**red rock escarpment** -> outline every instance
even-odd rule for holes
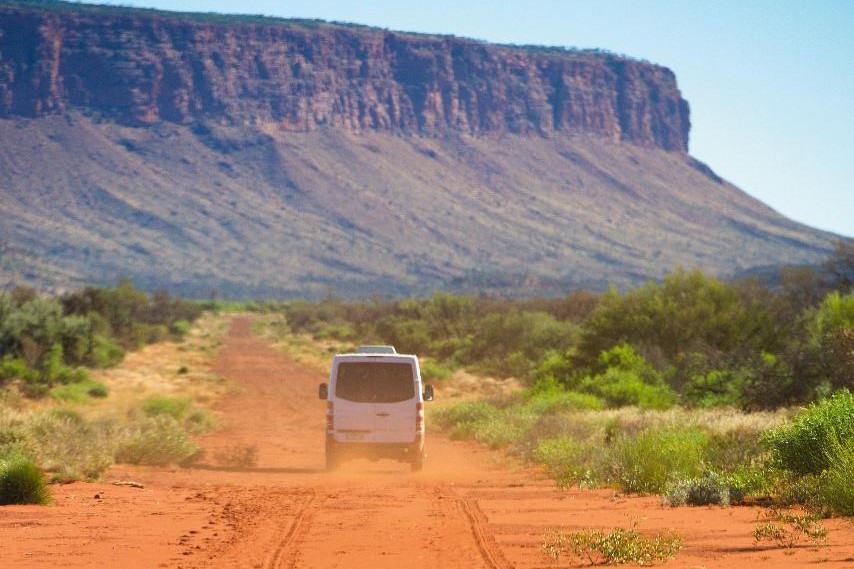
[[[687,152],[690,114],[669,68],[601,53],[507,47],[458,38],[405,34],[368,28],[277,20],[257,24],[245,21],[211,22],[192,17],[136,10],[58,11],[9,6],[0,8],[0,117],[42,115],[76,108],[133,126],[163,121],[185,124],[210,120],[232,124],[274,124],[285,130],[308,131],[324,127],[343,129],[432,134],[458,132],[485,135],[506,132],[544,136],[556,131],[588,133],[670,151]]]

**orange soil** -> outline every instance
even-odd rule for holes
[[[323,404],[315,395],[323,376],[292,361],[252,334],[248,319],[237,318],[220,353],[216,371],[239,387],[234,394],[222,399],[223,429],[200,440],[207,457],[191,468],[162,469],[114,466],[103,483],[77,483],[54,487],[52,506],[0,506],[0,567],[244,568],[523,568],[584,565],[582,561],[563,557],[557,564],[541,552],[542,535],[555,526],[571,531],[587,528],[626,527],[637,520],[641,532],[673,531],[683,538],[683,548],[667,566],[691,568],[712,567],[854,567],[854,529],[848,520],[828,520],[829,545],[821,548],[802,545],[789,550],[773,546],[755,547],[751,535],[759,510],[747,507],[667,508],[654,497],[629,497],[609,491],[559,490],[533,470],[509,470],[493,454],[470,444],[452,442],[430,433],[425,471],[412,475],[405,463],[356,461],[331,474],[323,471]],[[215,455],[254,444],[258,452],[257,466],[243,468],[216,467]],[[121,479],[144,483],[144,489],[110,484]]]

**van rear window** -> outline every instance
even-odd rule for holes
[[[415,397],[415,390],[412,366],[408,363],[376,362],[342,362],[338,364],[335,388],[335,397],[354,402],[394,403],[409,400]]]

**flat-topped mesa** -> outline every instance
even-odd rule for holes
[[[506,132],[545,137],[555,132],[587,133],[669,151],[688,152],[689,106],[681,96],[673,73],[667,68],[610,54],[493,45],[465,39],[398,33],[378,29],[270,19],[260,22],[242,19],[208,21],[183,15],[133,9],[89,10],[55,10],[0,5],[0,117],[21,116],[31,117],[77,109],[128,125],[141,125],[164,121],[184,124],[210,120],[232,124],[276,124],[285,130],[308,131],[320,128],[430,134],[457,132],[486,136]]]

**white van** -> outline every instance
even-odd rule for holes
[[[344,460],[351,458],[368,458],[374,460],[389,458],[409,462],[413,471],[418,471],[423,467],[425,430],[424,419],[424,402],[433,400],[433,387],[428,385],[423,388],[417,356],[398,354],[390,347],[362,347],[357,353],[336,355],[333,359],[328,384],[320,384],[319,397],[327,401],[326,428],[326,465],[328,470],[333,470]]]

